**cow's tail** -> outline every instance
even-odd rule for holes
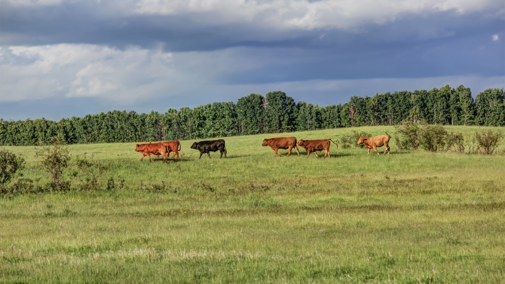
[[[295,146],[294,147],[297,151],[298,153],[299,151],[299,150],[297,146],[297,142],[298,142],[295,136]]]
[[[178,151],[181,151],[181,144],[178,140]]]
[[[336,145],[337,149],[338,148],[338,144],[332,140],[330,139],[331,142]]]

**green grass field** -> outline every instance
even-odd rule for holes
[[[164,164],[161,159],[140,162],[141,154],[134,152],[134,143],[116,144],[68,145],[72,156],[92,157],[106,168],[100,179],[103,188],[110,177],[124,181],[123,189],[23,195],[0,199],[0,283],[323,283],[505,283],[505,150],[504,141],[494,156],[462,155],[450,152],[398,151],[392,138],[390,155],[367,155],[367,150],[359,148],[339,149],[332,145],[332,159],[307,157],[302,148],[300,157],[293,155],[286,157],[287,150],[280,150],[281,158],[274,158],[274,152],[268,147],[260,147],[263,138],[294,135],[298,139],[336,138],[354,129],[327,130],[225,138],[229,157],[217,160],[219,151],[198,161],[199,152],[188,148],[195,141],[182,141],[182,159]],[[42,184],[49,180],[39,167],[34,147],[4,147],[28,159],[24,176]],[[505,132],[505,128],[447,127],[449,131],[471,133],[478,129]],[[394,138],[394,127],[365,127],[359,129],[378,135],[388,131]],[[66,175],[72,179],[70,168]]]

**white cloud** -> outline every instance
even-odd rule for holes
[[[52,6],[59,5],[61,4],[63,0],[2,0],[1,2],[0,0],[0,5],[3,3],[7,3],[13,6]],[[70,2],[73,0],[68,0],[66,1]]]
[[[493,42],[494,41],[497,41],[499,38],[500,37],[496,34],[495,33],[492,37]]]
[[[454,11],[459,14],[463,14],[503,7],[501,0],[484,0],[480,1],[470,0],[420,0],[416,1],[394,0],[356,0],[352,1],[330,0],[313,1],[303,0],[272,0],[268,1],[252,0],[140,0],[137,5],[136,13],[145,14],[178,15],[194,16],[196,21],[206,22],[217,25],[235,23],[251,23],[278,28],[299,28],[304,29],[329,28],[350,29],[366,23],[374,23],[381,24],[392,21],[407,14],[423,14],[450,11]]]
[[[191,106],[217,101],[233,101],[252,92],[265,94],[270,91],[283,90],[298,100],[304,100],[323,105],[344,102],[354,95],[364,96],[391,91],[439,88],[447,84],[456,87],[461,84],[471,88],[475,94],[488,88],[504,88],[505,77],[456,76],[427,78],[397,78],[375,79],[286,81],[275,83],[235,84],[222,82],[232,74],[241,73],[251,77],[265,68],[282,64],[284,58],[270,57],[268,61],[257,59],[264,57],[263,49],[253,49],[235,48],[206,52],[188,52],[171,54],[160,49],[151,50],[132,47],[122,50],[96,45],[77,45],[61,44],[55,45],[29,47],[23,46],[14,46],[0,49],[0,102],[18,102],[51,98],[93,97],[115,110],[125,106],[131,107],[138,111],[145,111],[136,107],[139,102],[152,108],[156,108]],[[183,105],[169,105],[174,97]],[[276,72],[271,72],[272,79],[276,76]]]
[[[167,86],[158,86],[172,75],[171,64],[172,54],[156,50],[148,50],[132,47],[125,50],[120,50],[102,46],[92,45],[78,45],[60,44],[34,47],[16,46],[0,49],[0,84],[2,88],[0,95],[0,101],[18,101],[30,99],[40,99],[55,96],[80,97],[100,96],[105,100],[116,100],[135,101],[138,97],[147,96],[156,93],[156,89],[163,89]]]

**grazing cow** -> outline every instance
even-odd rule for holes
[[[270,146],[275,152],[274,158],[275,157],[280,156],[278,153],[278,149],[289,149],[287,156],[291,155],[292,149],[294,147],[299,157],[299,151],[297,145],[296,146],[297,141],[295,137],[277,137],[279,138],[275,138],[265,139],[263,141],[262,146]]]
[[[389,142],[391,136],[390,135],[386,133],[387,134],[373,137],[362,137],[358,140],[357,144],[364,144],[368,149],[368,156],[370,153],[370,149],[374,149],[378,155],[377,147],[382,147],[384,144],[385,148],[384,155],[387,151],[389,156],[390,148],[388,145],[388,141]]]
[[[315,152],[314,153],[318,159],[319,158],[317,154],[316,155],[316,151],[320,151],[325,150],[325,154],[324,157],[328,156],[329,159],[330,157],[330,141],[335,144],[338,149],[338,144],[331,140],[332,139],[314,140],[306,140],[300,139],[297,145],[302,147],[306,150],[307,154],[307,158],[309,158],[311,152]]]
[[[195,149],[200,151],[200,155],[199,159],[201,159],[202,154],[206,152],[210,159],[211,158],[210,153],[210,151],[215,152],[219,150],[221,154],[220,158],[222,158],[224,152],[225,159],[226,157],[227,151],[225,145],[225,140],[221,139],[218,140],[194,142],[192,146],[189,148],[194,149]]]

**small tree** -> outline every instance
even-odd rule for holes
[[[50,142],[50,145],[46,145],[40,144],[40,148],[36,149],[36,156],[41,158],[40,162],[42,167],[49,173],[52,181],[52,185],[54,189],[61,190],[66,189],[67,185],[63,179],[63,170],[68,167],[71,158],[68,149],[64,145],[64,140],[58,137],[53,137]]]
[[[487,133],[485,132],[482,133],[476,132],[475,135],[477,141],[478,147],[481,152],[486,155],[491,155],[498,146],[500,141],[502,137],[502,134],[498,132],[499,133],[493,133],[490,129]]]
[[[8,183],[17,172],[23,170],[25,166],[25,161],[22,157],[18,157],[13,153],[4,149],[0,149],[0,184],[4,184]]]

